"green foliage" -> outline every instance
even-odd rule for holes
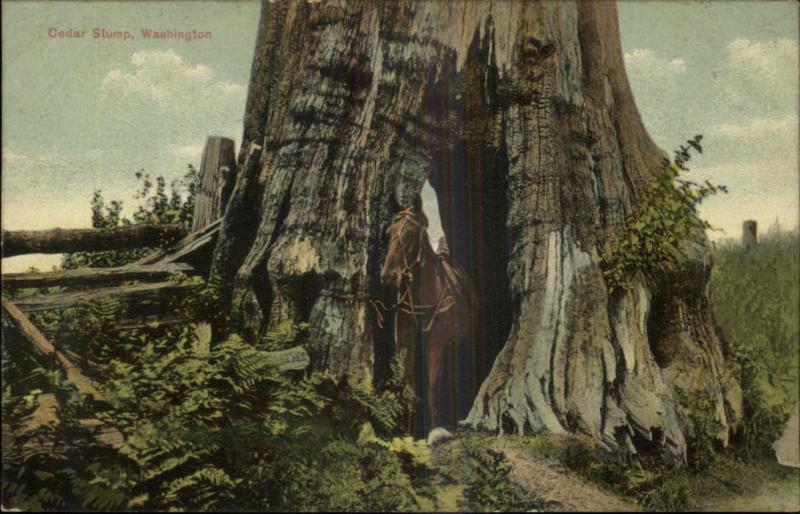
[[[558,436],[511,436],[506,439],[505,445],[541,461],[550,462],[607,491],[639,504],[646,511],[720,510],[713,507],[723,500],[730,504],[736,503],[740,495],[755,495],[766,485],[786,485],[795,495],[800,471],[779,466],[774,458],[742,459],[736,451],[718,451],[703,469],[696,466],[678,467],[666,463],[657,454],[641,454],[636,457],[624,459],[601,449],[595,440],[585,436],[574,435]],[[709,432],[713,425],[707,424]]]
[[[151,178],[147,173],[137,172],[136,176],[142,183],[135,197],[137,199],[145,199],[144,205],[139,206],[133,217],[133,224],[177,224],[187,226],[191,226],[196,197],[198,172],[192,165],[188,165],[187,172],[183,177],[172,182],[169,193],[167,193],[165,180],[161,175],[155,178],[155,188]]]
[[[407,416],[411,416],[414,394],[412,389],[405,381],[405,353],[401,350],[395,354],[390,364],[390,375],[376,392],[371,380],[363,380],[351,382],[349,395],[352,400],[368,413],[371,421],[375,423],[384,434],[395,434],[402,429]]]
[[[664,511],[675,511],[684,510],[688,507],[689,497],[687,483],[691,481],[693,475],[684,470],[670,466],[657,455],[646,455],[627,460],[603,451],[594,439],[578,435],[555,437],[550,436],[518,437],[512,438],[512,444],[536,458],[558,463],[584,480],[591,482],[615,494],[638,503],[647,510]]]
[[[714,405],[707,395],[697,393],[689,395],[680,402],[686,408],[687,416],[684,432],[687,443],[687,461],[690,468],[699,471],[705,470],[716,461],[717,456],[720,432],[723,428],[717,418]]]
[[[510,464],[502,453],[489,449],[484,449],[473,447],[467,447],[466,453],[471,462],[474,473],[467,483],[464,494],[464,499],[468,510],[478,511],[491,509],[501,511],[508,511],[513,510],[520,500],[520,494],[518,488],[513,485],[509,479],[511,468]]]
[[[259,340],[259,344],[261,348],[267,351],[279,351],[287,349],[295,345],[300,338],[304,336],[311,327],[307,322],[296,323],[291,320],[286,320],[279,324],[272,330],[263,335]]]
[[[711,278],[710,297],[715,318],[723,332],[727,345],[728,362],[732,364],[743,391],[744,422],[737,436],[736,445],[741,454],[750,459],[771,453],[771,444],[779,437],[791,409],[797,401],[800,388],[800,271],[800,234],[796,231],[783,231],[776,225],[761,238],[757,246],[747,251],[734,242],[721,243],[713,252],[715,264]]]
[[[294,382],[273,367],[266,353],[233,336],[206,353],[198,354],[190,337],[169,342],[170,348],[159,348],[159,341],[146,342],[136,363],[115,361],[106,384],[108,398],[114,409],[98,413],[98,417],[119,428],[126,438],[116,461],[100,468],[88,482],[117,491],[128,500],[139,498],[144,507],[160,509],[176,506],[198,509],[220,508],[232,501],[255,502],[258,494],[242,472],[276,451],[268,446],[277,436],[296,437],[309,431],[311,419],[325,403],[305,378]],[[230,465],[235,462],[244,464],[241,469]]]
[[[154,182],[149,175],[141,172],[135,174],[141,185],[134,198],[144,200],[130,220],[122,214],[123,202],[116,200],[106,203],[100,190],[95,191],[91,200],[92,228],[110,228],[140,224],[179,224],[187,227],[191,226],[196,195],[198,174],[195,168],[189,164],[186,174],[180,179],[174,180],[167,191],[166,180],[161,176],[157,177]],[[80,252],[65,255],[62,261],[62,268],[67,269],[82,267],[108,267],[119,266],[133,262],[152,252],[152,248],[138,248],[134,250],[120,251]],[[165,246],[171,241],[164,241]]]
[[[776,404],[768,395],[764,383],[769,381],[764,355],[754,348],[738,346],[733,348],[730,357],[732,362],[739,372],[739,378],[743,394],[743,422],[735,440],[737,450],[748,459],[752,459],[772,454],[771,446],[780,436],[789,417],[788,404],[784,401]]]
[[[691,158],[690,149],[702,153],[700,142],[702,136],[698,135],[675,151],[673,162],[667,163],[651,182],[648,190],[641,200],[636,214],[627,220],[604,254],[604,277],[610,289],[630,289],[635,276],[651,277],[659,271],[679,268],[685,259],[681,249],[683,242],[696,239],[697,234],[712,226],[699,216],[697,210],[704,199],[720,192],[727,192],[725,186],[714,185],[707,181],[702,184],[681,178],[681,172],[688,171],[686,164]]]
[[[195,331],[191,325],[114,330],[121,305],[97,301],[70,310],[60,323],[66,334],[81,326],[84,330],[67,339],[65,349],[76,356],[92,375],[109,403],[98,405],[69,391],[55,439],[61,440],[59,452],[23,451],[25,440],[17,440],[9,457],[3,460],[4,476],[17,477],[3,482],[3,504],[24,508],[127,510],[224,509],[402,510],[432,508],[434,491],[423,477],[434,473],[427,445],[409,438],[379,439],[358,442],[357,425],[372,419],[384,434],[399,429],[397,401],[405,391],[401,355],[392,367],[394,373],[376,387],[345,378],[338,379],[323,373],[279,372],[271,363],[269,352],[294,346],[309,328],[305,324],[284,323],[253,345],[234,335],[206,350],[199,347]],[[44,379],[23,378],[24,370],[4,352],[4,384],[10,377],[19,387],[4,389],[4,409],[19,426],[35,402],[30,389],[62,387],[59,374],[36,370]],[[78,420],[93,417],[118,430],[124,438],[117,447],[99,444],[96,433]],[[194,289],[178,308],[202,311],[215,302],[217,291],[213,285]]]
[[[334,440],[325,446],[320,452],[316,463],[318,467],[305,469],[306,479],[301,482],[293,501],[289,504],[300,510],[317,510],[322,508],[333,511],[397,511],[420,510],[421,505],[410,477],[400,453],[389,451],[383,445],[373,444],[356,445],[342,440]]]
[[[439,471],[439,487],[445,491],[448,484],[457,484],[458,492],[454,507],[461,511],[481,512],[492,511],[515,511],[543,508],[542,504],[527,497],[523,490],[510,480],[511,466],[504,454],[495,448],[498,442],[495,437],[485,434],[463,432],[453,439],[440,444],[434,452],[434,462]]]

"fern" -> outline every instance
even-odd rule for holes
[[[405,353],[401,350],[396,353],[391,362],[389,375],[381,386],[376,391],[369,380],[363,381],[355,381],[350,384],[349,396],[366,411],[370,419],[377,424],[383,433],[389,434],[396,433],[403,426],[406,416],[410,416],[413,403],[413,389],[406,383],[405,370]]]

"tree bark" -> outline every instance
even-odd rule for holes
[[[180,225],[131,225],[131,226],[102,229],[57,229],[37,231],[2,231],[2,256],[7,257],[35,253],[68,253],[86,251],[127,250],[144,247],[156,247],[173,240],[186,236],[188,231]]]
[[[255,334],[288,317],[314,326],[308,343],[313,367],[341,374],[382,376],[394,347],[390,329],[381,331],[365,298],[381,298],[391,305],[392,293],[379,287],[378,274],[388,243],[383,234],[394,213],[393,202],[409,206],[428,177],[438,194],[443,226],[453,257],[466,267],[481,297],[478,340],[482,382],[466,424],[499,432],[581,431],[593,435],[603,446],[633,450],[656,447],[679,459],[686,457],[681,393],[699,392],[714,399],[723,442],[739,411],[738,385],[728,376],[703,291],[709,270],[705,237],[688,244],[693,258],[678,274],[655,283],[640,281],[630,292],[612,295],[603,280],[600,256],[628,217],[635,213],[650,178],[661,168],[665,156],[648,137],[637,112],[624,70],[615,5],[610,2],[524,2],[487,0],[455,2],[264,2],[251,79],[237,183],[215,253],[214,267],[233,284],[225,301],[240,329]]]

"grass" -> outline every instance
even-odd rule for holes
[[[800,470],[781,466],[769,459],[746,460],[739,458],[732,449],[722,452],[714,463],[702,471],[670,468],[646,459],[632,463],[625,463],[603,452],[587,438],[579,436],[509,436],[496,440],[495,446],[518,450],[530,458],[546,462],[625,500],[646,510],[663,511],[706,510],[746,510],[741,507],[746,506],[751,510],[791,510],[800,507]]]
[[[729,241],[718,244],[712,254],[714,262],[710,284],[711,304],[715,318],[727,342],[727,353],[733,356],[736,352],[748,351],[757,356],[765,371],[758,379],[758,385],[763,391],[765,400],[771,405],[782,405],[788,409],[794,407],[800,393],[800,238],[797,230],[783,231],[776,225],[763,236],[756,247],[746,252],[737,242]]]

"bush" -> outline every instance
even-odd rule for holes
[[[688,171],[686,164],[691,158],[690,149],[702,153],[701,134],[687,141],[688,147],[682,146],[676,151],[672,162],[666,162],[663,168],[652,180],[635,214],[629,218],[603,254],[603,275],[610,290],[630,289],[636,276],[651,278],[660,270],[679,268],[685,259],[681,249],[684,242],[695,240],[698,234],[711,227],[708,222],[699,217],[698,206],[708,197],[727,190],[724,186],[714,185],[707,181],[702,184],[681,178],[681,172]]]
[[[123,201],[113,200],[106,204],[100,191],[95,191],[91,200],[92,228],[109,228],[139,224],[179,224],[187,227],[191,226],[196,195],[198,174],[195,168],[190,165],[183,177],[172,182],[169,193],[166,188],[166,180],[160,175],[155,180],[155,186],[149,175],[138,171],[135,176],[140,182],[140,187],[134,198],[144,200],[144,204],[139,206],[131,219],[122,216]],[[134,250],[120,251],[80,252],[65,255],[62,260],[62,268],[67,269],[82,267],[108,267],[121,266],[135,261],[152,252],[153,248],[138,248]],[[172,241],[163,241],[164,246]]]
[[[707,469],[717,460],[717,454],[720,449],[719,440],[720,431],[722,427],[718,420],[713,402],[706,396],[697,392],[683,399],[680,403],[686,407],[687,417],[684,434],[687,442],[687,461],[691,470],[702,471]]]
[[[686,510],[689,505],[689,495],[687,484],[691,483],[693,474],[667,464],[656,455],[642,455],[629,459],[623,459],[620,455],[611,454],[599,447],[596,441],[586,436],[578,435],[526,437],[512,438],[512,443],[523,451],[536,457],[562,465],[583,479],[596,484],[602,488],[622,497],[636,502],[648,510],[665,511]]]
[[[446,491],[448,487],[454,487],[458,490],[452,509],[475,512],[486,511],[515,511],[543,508],[542,504],[530,498],[522,489],[511,481],[510,476],[511,466],[504,454],[494,448],[498,441],[493,435],[468,432],[460,432],[456,438],[441,444],[434,450],[434,461],[440,474],[437,486],[441,491]]]
[[[491,449],[485,449],[467,446],[466,455],[474,472],[466,484],[464,496],[466,510],[475,511],[489,510],[508,511],[513,510],[521,500],[520,491],[508,480],[511,467],[504,455]]]
[[[741,455],[751,460],[756,458],[769,456],[772,452],[772,445],[780,436],[789,417],[788,402],[784,401],[774,404],[775,400],[769,397],[763,384],[768,380],[765,363],[766,357],[754,348],[738,345],[731,348],[730,358],[738,372],[743,394],[743,423],[735,438],[736,448]]]

